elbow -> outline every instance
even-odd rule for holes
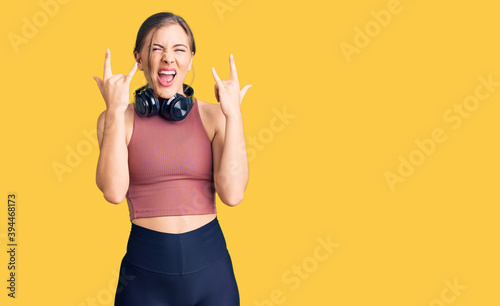
[[[221,201],[228,206],[233,207],[238,205],[243,201],[244,197],[244,192],[246,188],[246,184],[243,188],[243,186],[239,187],[232,185],[234,186],[223,186],[226,188],[223,188],[216,184],[215,187]]]
[[[233,207],[239,205],[243,200],[244,196],[244,192],[246,188],[246,182],[243,184],[238,181],[232,182],[227,178],[221,181],[217,178],[220,176],[216,176],[214,181],[215,189],[221,201],[228,206]]]
[[[117,189],[119,188],[111,188],[108,186],[103,186],[97,182],[97,187],[101,190],[106,201],[113,204],[118,204],[122,203],[125,199],[126,191],[124,192]]]
[[[125,196],[121,194],[110,192],[103,192],[103,195],[107,202],[114,204],[118,204],[122,203],[125,199]]]
[[[235,194],[230,196],[227,196],[220,200],[222,200],[223,203],[231,207],[237,206],[239,204],[243,201],[243,193],[239,194]]]

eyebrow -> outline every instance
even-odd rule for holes
[[[176,44],[172,47],[181,46],[188,48],[187,47],[187,46],[183,44],[178,43],[180,44]],[[165,48],[163,45],[156,43],[152,45],[157,46],[158,46],[162,48]]]

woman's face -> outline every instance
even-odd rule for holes
[[[148,62],[149,46],[153,32],[153,29],[148,35],[140,53],[135,52],[135,57],[138,64],[138,69],[144,72],[146,79],[150,86],[154,89],[155,95],[167,99],[178,93],[183,94],[183,84],[188,71],[191,70],[194,54],[190,48],[188,36],[182,27],[178,24],[169,24],[158,29],[153,40],[150,62],[151,74],[148,67]]]

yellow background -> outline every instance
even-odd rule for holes
[[[95,184],[95,170],[99,152],[96,141],[90,143],[84,133],[92,131],[105,105],[92,76],[101,76],[105,50],[110,47],[113,73],[128,73],[134,62],[132,53],[138,28],[147,17],[159,11],[170,11],[184,17],[193,30],[197,46],[194,65],[196,75],[193,86],[199,99],[214,103],[212,65],[223,80],[229,78],[229,55],[233,52],[241,85],[253,84],[243,101],[242,111],[250,161],[250,180],[243,203],[234,208],[225,207],[217,197],[220,220],[232,257],[243,305],[493,305],[500,304],[499,193],[499,130],[500,91],[498,86],[454,129],[444,115],[476,92],[480,77],[500,82],[499,3],[490,0],[464,1],[311,1],[298,2],[253,0],[159,1],[90,1],[68,0],[43,21],[44,10],[37,0],[11,2],[1,12],[2,61],[1,178],[0,196],[6,204],[9,192],[17,192],[18,271],[16,300],[7,297],[7,208],[2,204],[0,223],[0,305],[112,305],[117,273],[125,251],[130,225],[126,201],[118,206],[106,202]],[[385,176],[387,171],[399,176],[400,158],[425,157],[412,173],[391,190]],[[418,155],[416,141],[429,139],[434,129],[441,129],[447,138],[428,155]],[[24,20],[32,20],[39,17],[37,32],[16,48],[9,39],[10,32],[21,36]],[[65,164],[69,149],[87,153],[59,181],[52,163]],[[389,7],[400,9],[383,25],[374,18]],[[143,73],[137,72],[130,87],[137,88],[145,82]],[[364,45],[347,57],[340,45],[357,45]],[[319,241],[329,241],[338,245],[330,255]],[[296,116],[280,122],[278,112]],[[356,28],[374,37],[360,38]],[[226,11],[218,12],[214,5],[226,5]],[[290,280],[299,266],[302,274]]]

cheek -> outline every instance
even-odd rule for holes
[[[154,77],[157,73],[158,69],[158,65],[153,61],[151,61],[151,64],[149,68],[147,64],[143,65],[144,71],[147,76],[152,76]]]
[[[189,67],[190,58],[186,55],[182,54],[184,55],[179,55],[176,59],[177,62],[180,67],[187,68]]]

